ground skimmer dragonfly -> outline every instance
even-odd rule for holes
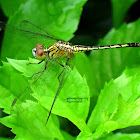
[[[74,54],[77,53],[89,51],[93,50],[106,49],[114,48],[129,47],[140,47],[140,43],[130,43],[113,45],[97,46],[92,46],[76,45],[72,45],[71,43],[63,41],[64,40],[58,39],[57,39],[48,33],[44,31],[39,27],[28,21],[24,21],[26,20],[22,21],[22,24],[24,28],[16,26],[9,24],[3,23],[5,22],[0,22],[0,28],[4,30],[6,29],[9,30],[15,30],[13,31],[19,33],[22,35],[28,38],[32,38],[36,39],[36,37],[42,38],[42,39],[46,40],[48,39],[52,41],[52,43],[51,44],[47,46],[40,42],[39,41],[36,45],[35,43],[35,48],[32,49],[32,53],[35,58],[39,60],[41,60],[36,64],[39,64],[45,61],[45,65],[43,70],[39,72],[34,74],[33,76],[44,72],[47,68],[48,63],[50,59],[54,61],[63,68],[63,69],[59,76],[58,77],[59,81],[59,85],[53,101],[50,109],[49,114],[47,118],[46,125],[48,121],[52,111],[54,104],[63,85],[68,75],[68,67],[72,67],[72,64],[70,63],[72,58],[74,58]],[[11,106],[12,107],[15,105],[18,99],[22,94],[24,92],[22,92],[17,96],[19,97],[15,98]],[[58,59],[60,58],[66,58],[66,60],[65,64],[62,64]],[[32,30],[32,28],[36,30],[37,31]],[[37,81],[39,79],[38,77]],[[32,40],[34,43],[33,39]],[[35,63],[30,63],[33,64]]]

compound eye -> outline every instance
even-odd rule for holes
[[[40,48],[38,50],[37,48],[36,55],[38,56],[42,56],[44,54],[44,50]]]
[[[36,53],[37,49],[35,48],[33,48],[32,51],[33,56],[36,57]]]
[[[43,44],[42,43],[38,43],[36,46],[37,49],[43,49]]]

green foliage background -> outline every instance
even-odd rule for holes
[[[69,76],[64,85],[56,102],[52,111],[52,114],[47,125],[45,125],[46,119],[55,95],[59,82],[57,78],[62,69],[52,61],[46,70],[37,82],[33,82],[31,78],[29,78],[32,74],[39,71],[44,65],[44,63],[40,65],[26,65],[30,62],[38,62],[38,61],[30,58],[27,60],[31,55],[31,49],[34,47],[30,41],[16,33],[5,31],[4,37],[1,50],[1,59],[3,63],[0,69],[0,106],[6,114],[12,113],[12,115],[1,117],[0,122],[6,126],[13,129],[11,131],[16,134],[15,139],[75,139],[79,140],[96,139],[139,139],[140,135],[138,130],[133,131],[136,133],[114,133],[115,130],[125,128],[131,126],[136,126],[140,125],[140,60],[140,48],[127,48],[103,50],[92,51],[89,55],[82,53],[76,55],[76,60],[74,69],[69,74]],[[2,10],[8,18],[8,23],[19,26],[22,20],[27,20],[35,24],[53,35],[66,41],[72,40],[74,44],[78,38],[74,34],[78,28],[83,8],[87,1],[85,0],[68,0],[58,1],[44,0],[40,1],[36,0],[22,1],[16,1],[12,2],[8,0],[1,0],[0,2]],[[124,23],[124,19],[129,9],[137,0],[113,0],[111,1],[112,6],[113,26],[103,38],[100,38],[97,45],[104,45],[133,42],[140,42],[140,18],[130,23]],[[16,104],[10,113],[10,108],[13,100],[24,87],[30,83],[29,88]],[[66,99],[71,97],[74,98],[88,98],[88,100],[84,100],[80,103],[68,103]],[[35,43],[41,41],[39,38]],[[86,40],[81,37],[80,39],[86,41]]]

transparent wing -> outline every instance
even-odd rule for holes
[[[58,77],[59,81],[59,85],[56,93],[53,101],[50,109],[49,114],[47,118],[46,123],[46,125],[48,121],[52,111],[53,107],[58,96],[62,88],[70,73],[72,67],[73,70],[73,66],[74,64],[72,62],[72,58],[74,59],[74,55],[70,60],[70,58],[67,58],[66,62],[62,71]]]
[[[43,47],[48,47],[54,43],[55,42],[59,40],[58,38],[51,35],[47,32],[43,30],[43,29],[28,21],[25,20],[20,23],[20,27],[25,29],[31,32],[33,32],[29,34],[25,32],[22,32],[22,34],[28,39],[32,39],[29,41],[31,41],[33,45],[34,43],[34,46],[39,43],[41,43],[45,46]]]
[[[30,87],[31,87],[31,85],[38,81],[41,77],[43,74],[44,73],[41,73],[34,75],[30,78],[29,82],[24,89],[23,89],[18,93],[16,97],[12,102],[10,110],[10,114],[20,114],[26,110],[22,110],[21,105],[21,104],[27,100],[30,100],[35,101],[35,100],[31,95],[33,91],[32,91]],[[44,64],[41,64],[41,67],[39,71],[42,71],[44,68]],[[30,64],[33,65],[38,65],[36,64]],[[39,70],[35,71],[38,72],[38,71]]]
[[[42,64],[32,64],[31,63],[32,67],[38,67],[38,69],[39,70],[35,71],[39,74],[35,74],[31,79],[30,77],[29,82],[27,86],[17,95],[15,99],[12,103],[11,108],[11,112],[12,116],[14,114],[20,115],[24,112],[27,111],[22,108],[22,104],[28,100],[34,101],[38,101],[45,100],[45,102],[49,102],[48,97],[48,96],[52,96],[49,94],[55,93],[58,85],[56,84],[58,81],[57,76],[58,78],[59,73],[60,73],[62,68],[54,61],[53,60],[49,60],[46,71],[42,73],[38,73],[39,72],[44,70],[45,65],[41,63]],[[43,99],[40,98],[44,97],[43,98]],[[57,72],[56,70],[57,68]]]
[[[49,119],[53,106],[64,84],[71,71],[71,68],[69,67],[73,66],[73,61],[74,57],[71,58],[73,59],[70,59],[65,63],[64,68],[57,63],[57,62],[53,60],[49,60],[47,68],[45,72],[34,75],[30,80],[28,85],[26,86],[24,90],[21,91],[13,102],[11,108],[11,114],[23,115],[21,114],[27,110],[25,110],[22,108],[22,104],[28,100],[34,101],[38,101],[45,107],[49,105],[48,109],[52,104],[51,109],[48,116],[45,117]],[[41,68],[38,72],[42,71],[44,69],[44,65],[41,65]],[[51,102],[53,101],[48,99],[51,97],[55,101]],[[58,77],[61,73],[61,75],[58,81]],[[30,64],[33,65],[34,65],[35,68],[35,64]],[[40,65],[39,63],[38,65]],[[65,100],[66,102],[66,99]]]
[[[57,41],[61,40],[61,39],[48,33],[48,32],[36,25],[28,21],[25,20],[21,22],[20,25],[21,27],[27,29],[25,30],[29,30],[34,31],[35,34],[49,38],[54,40]]]
[[[20,24],[20,26],[15,26],[11,24],[7,24],[4,22],[0,21],[0,28],[4,30],[6,29],[7,30],[14,33],[20,34],[20,35],[25,37],[31,42],[33,42],[31,43],[35,45],[34,46],[39,43],[45,44],[43,45],[46,47],[47,47],[55,42],[59,40],[48,33],[46,32],[42,29],[34,24],[33,24],[30,22],[24,20],[24,22],[23,20]]]

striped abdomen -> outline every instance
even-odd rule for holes
[[[140,43],[129,43],[125,44],[121,44],[113,45],[99,46],[89,46],[75,45],[73,47],[73,52],[76,53],[88,51],[92,50],[103,49],[114,48],[129,47],[140,47]]]

